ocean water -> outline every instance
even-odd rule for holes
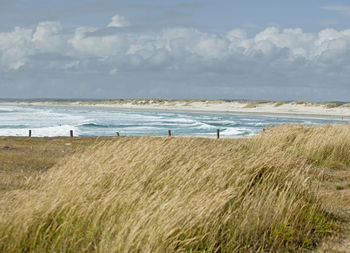
[[[69,131],[73,130],[75,136],[115,136],[117,131],[122,135],[129,136],[166,136],[170,129],[174,135],[183,135],[216,136],[216,129],[220,129],[221,136],[239,136],[252,135],[257,133],[268,126],[294,122],[308,124],[318,125],[332,123],[341,123],[341,121],[330,120],[291,118],[282,118],[259,116],[252,116],[228,114],[202,113],[166,112],[126,110],[79,107],[45,106],[19,105],[0,105],[0,136],[27,136],[30,128],[32,131],[32,136],[69,136]]]

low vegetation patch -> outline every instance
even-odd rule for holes
[[[336,108],[341,106],[345,103],[336,102],[332,102],[334,103],[328,103],[326,104],[326,108],[332,109],[330,108]]]

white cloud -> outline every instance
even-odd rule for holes
[[[64,39],[62,35],[63,34],[60,34],[62,28],[59,22],[43,22],[38,24],[34,33],[32,39],[35,44],[36,48],[40,51],[45,52],[53,52],[58,51],[58,50],[62,45]]]
[[[80,57],[91,57],[89,56],[104,57],[115,56],[125,48],[125,38],[121,36],[116,35],[100,36],[89,36],[89,33],[97,30],[94,28],[82,27],[78,27],[75,32],[74,37],[68,40],[68,44],[73,47],[73,54],[78,53]]]
[[[129,23],[124,17],[117,14],[113,16],[111,21],[108,25],[108,27],[124,27],[129,25]]]
[[[6,69],[12,69],[16,70],[26,64],[29,60],[29,56],[34,53],[34,50],[32,42],[32,29],[26,29],[15,27],[13,31],[5,33],[0,33],[0,62],[2,67]]]
[[[17,69],[27,63],[30,64],[30,58],[40,53],[54,53],[58,55],[72,57],[71,61],[77,60],[82,61],[95,61],[90,57],[95,57],[100,62],[108,59],[120,64],[122,68],[131,68],[135,66],[149,68],[142,63],[160,65],[170,61],[174,65],[186,67],[182,63],[197,61],[198,67],[202,66],[203,60],[217,62],[229,60],[232,64],[238,59],[258,61],[256,57],[260,54],[261,63],[265,63],[264,58],[277,62],[281,57],[293,64],[294,59],[302,57],[311,64],[320,61],[320,56],[328,51],[333,53],[337,52],[338,56],[350,52],[350,30],[339,31],[332,29],[325,29],[316,34],[306,33],[299,29],[285,29],[281,31],[275,27],[268,27],[254,36],[248,37],[246,31],[239,29],[235,29],[222,34],[205,33],[193,28],[169,28],[156,32],[131,32],[110,34],[103,36],[93,34],[99,30],[93,27],[77,27],[74,32],[69,34],[63,33],[60,23],[56,22],[45,22],[39,23],[34,31],[16,27],[13,31],[6,33],[0,33],[0,47],[2,68]]]
[[[92,77],[107,76],[111,78],[129,78],[133,80],[124,82],[143,83],[148,78],[154,82],[160,78],[159,83],[167,82],[171,83],[179,80],[196,85],[221,85],[226,87],[244,85],[244,87],[267,86],[279,87],[291,85],[313,87],[321,84],[325,87],[346,84],[350,78],[350,30],[325,29],[317,33],[307,33],[299,28],[281,30],[275,27],[269,27],[252,36],[242,29],[235,29],[221,33],[204,32],[194,28],[170,28],[150,31],[129,28],[121,29],[108,29],[108,34],[102,32],[106,30],[90,27],[77,27],[73,30],[65,29],[57,22],[41,22],[34,30],[15,27],[11,32],[0,33],[0,73],[19,70],[46,73],[49,79],[50,75],[59,76],[69,73],[75,73],[74,77],[81,75],[85,81],[92,81]],[[337,80],[329,78],[336,76]]]
[[[247,38],[247,32],[241,29],[234,29],[229,31],[228,30],[226,37],[227,35],[227,37],[231,42],[244,40],[245,39]]]
[[[225,38],[213,36],[203,36],[195,46],[193,49],[194,53],[195,52],[200,56],[206,59],[222,59],[226,56],[230,56],[229,55],[228,47],[229,43]]]

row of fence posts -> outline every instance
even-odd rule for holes
[[[220,137],[220,131],[218,128],[216,134],[217,135],[217,139],[221,138]],[[71,138],[74,137],[73,132],[73,130],[70,130],[70,136]],[[171,137],[172,135],[171,130],[168,130],[168,136]],[[32,135],[32,130],[29,130],[28,136],[31,137]],[[120,136],[120,133],[118,132],[116,132],[116,136]]]

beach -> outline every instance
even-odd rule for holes
[[[303,101],[286,102],[274,101],[235,101],[213,100],[172,100],[150,99],[118,99],[114,100],[82,100],[60,101],[49,100],[31,101],[1,101],[0,105],[26,105],[49,106],[70,106],[79,107],[108,108],[126,110],[167,111],[180,112],[218,113],[252,115],[259,116],[282,117],[307,118],[342,120],[350,121],[350,104],[346,103],[330,102],[316,102],[318,103]]]

